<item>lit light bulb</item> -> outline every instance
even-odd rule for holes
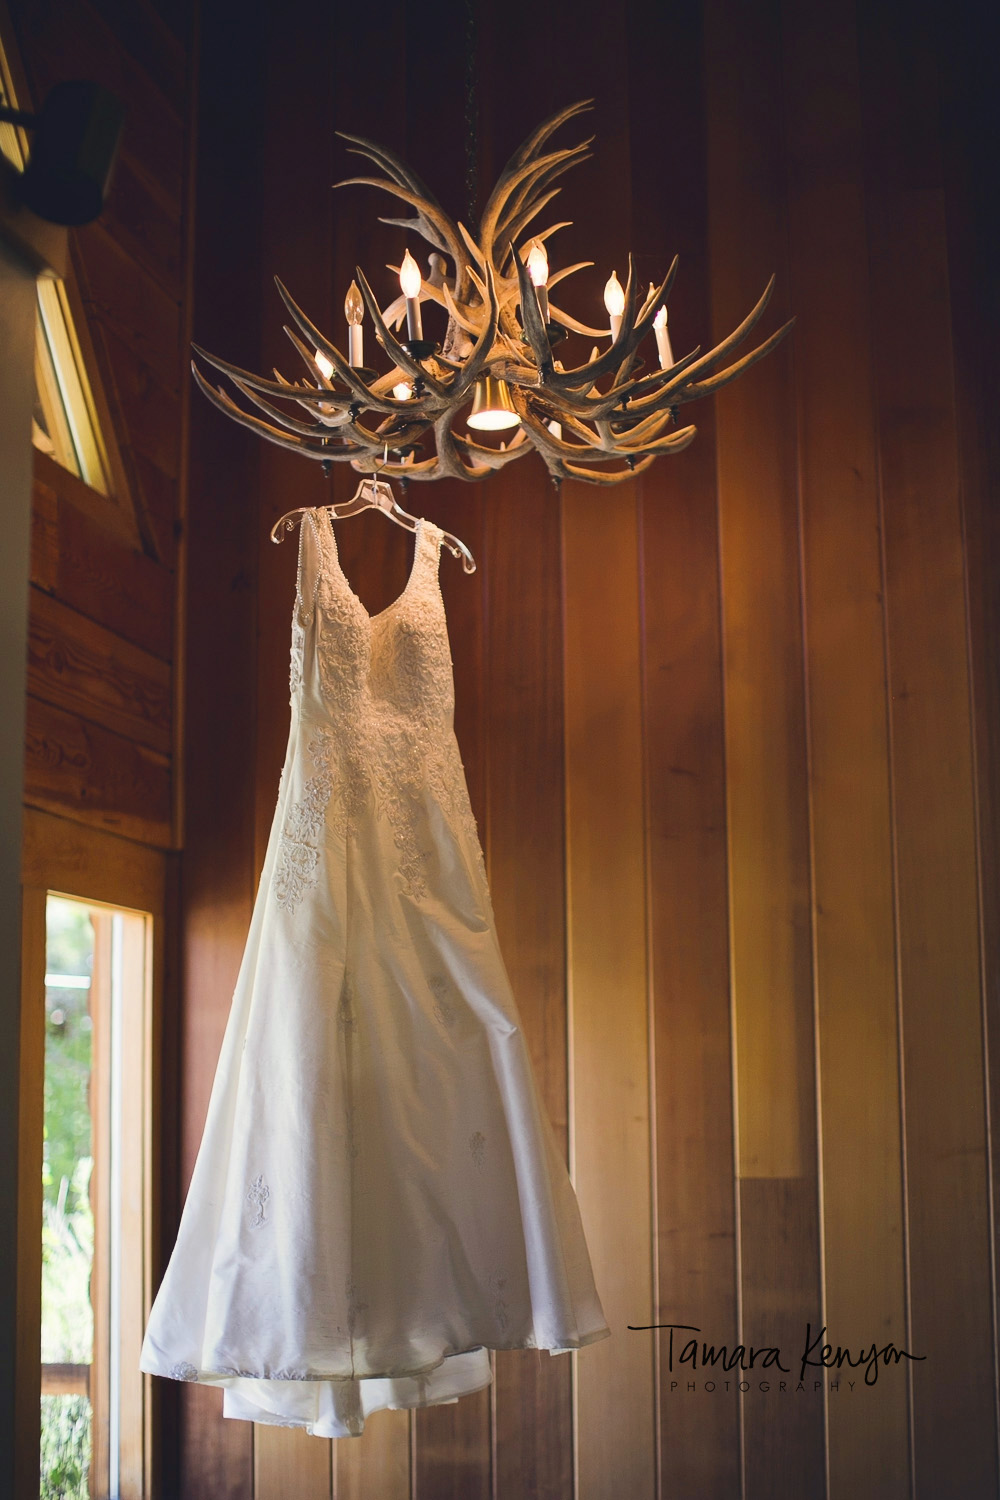
[[[352,367],[359,367],[363,365],[363,330],[361,326],[364,313],[364,304],[357,283],[352,279],[344,304],[345,314],[349,327],[349,362]]]
[[[314,359],[317,368],[324,379],[329,379],[333,373],[334,365],[322,351],[317,350]]]
[[[657,346],[659,361],[661,368],[669,368],[674,364],[667,323],[667,309],[665,305],[659,309],[654,318],[653,325]]]
[[[540,240],[536,238],[532,242],[527,258],[527,267],[530,278],[535,287],[544,287],[547,283],[549,271],[548,262],[545,250]]]
[[[394,386],[392,392],[394,397],[398,400],[408,400],[412,395],[412,386],[407,382],[400,382]]]
[[[419,296],[421,288],[421,276],[418,264],[407,249],[403,259],[399,276],[401,290],[406,300],[407,334],[409,342],[421,341],[423,337],[422,323]]]
[[[401,291],[406,299],[413,299],[418,297],[421,289],[421,275],[418,263],[407,249],[404,255],[399,275]]]
[[[549,322],[547,283],[549,271],[547,256],[541,241],[536,238],[531,245],[526,262],[528,273],[534,287],[540,315],[544,324]]]
[[[625,294],[614,270],[604,288],[604,303],[610,318],[611,337],[613,341],[617,338],[620,328],[625,305]]]

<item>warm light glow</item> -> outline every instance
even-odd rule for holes
[[[407,400],[411,398],[412,394],[412,388],[410,384],[406,382],[400,382],[393,387],[392,394],[398,400]]]
[[[468,426],[481,430],[501,430],[517,426],[520,422],[520,418],[517,413],[498,408],[496,409],[485,409],[469,415]]]
[[[654,329],[660,329],[665,327],[667,323],[667,307],[662,305],[654,317],[653,324]]]
[[[407,249],[400,270],[400,285],[403,295],[408,299],[414,299],[419,296],[421,288],[421,276],[419,265]]]
[[[348,324],[356,327],[362,323],[364,312],[364,306],[360,291],[355,281],[352,281],[344,303],[345,314]]]
[[[527,268],[531,281],[535,287],[546,287],[549,271],[548,262],[545,250],[541,242],[536,238],[532,243],[527,258]]]
[[[315,357],[315,363],[322,376],[326,379],[330,378],[334,369],[334,365],[322,351],[317,350]]]
[[[614,270],[604,288],[604,301],[606,309],[611,317],[621,317],[624,311],[625,303],[625,294]]]

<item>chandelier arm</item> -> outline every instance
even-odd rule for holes
[[[327,420],[321,415],[317,413],[317,419],[311,423],[306,423],[274,406],[251,388],[233,377],[233,384],[249,402],[287,430],[307,436],[323,437],[324,429],[332,429],[350,424],[351,419],[347,407],[338,407],[334,416]]]
[[[641,376],[634,382],[629,401],[629,410],[641,413],[654,411],[671,404],[677,404],[676,391],[679,375],[694,364],[702,351],[699,345],[666,369],[661,369],[650,375]]]
[[[477,336],[480,330],[477,325],[459,305],[448,288],[444,285],[442,301],[450,316],[458,326],[468,333]]]
[[[370,314],[379,340],[388,357],[412,378],[421,380],[428,390],[441,399],[447,399],[447,390],[426,369],[421,363],[414,359],[392,334],[384,321],[373,293],[360,267],[356,267],[356,275],[360,291]]]
[[[539,309],[536,292],[525,264],[515,254],[514,258],[517,271],[520,298],[521,325],[533,352],[542,379],[547,380],[554,371],[552,352]]]
[[[566,477],[601,486],[609,486],[624,482],[645,471],[655,461],[652,455],[636,461],[624,469],[607,475],[597,470],[585,469],[567,462],[562,465]]]
[[[332,342],[323,335],[291,297],[279,278],[275,277],[277,288],[289,312],[301,331],[317,350],[324,353],[337,372],[339,378],[361,402],[389,412],[395,409],[383,397],[375,396]],[[291,330],[286,330],[294,343],[295,337]]]
[[[591,261],[578,262],[562,268],[549,276],[546,284],[550,294],[552,288],[580,270],[593,267],[595,263]]]
[[[562,125],[583,112],[589,112],[593,107],[593,99],[578,101],[549,117],[530,133],[508,160],[486,206],[484,213],[491,209],[505,179],[519,167],[535,156],[548,139]]]
[[[353,394],[347,400],[342,394],[334,393],[333,400],[346,409],[360,402],[371,409],[391,413],[397,411],[399,403],[373,388],[376,382],[369,386],[357,374],[355,370],[333,345],[324,340],[316,346],[325,350],[341,380]],[[307,365],[314,362],[308,348],[291,328],[285,326],[284,331]],[[323,336],[313,329],[317,340],[322,340]],[[333,390],[332,385],[323,377],[329,389]],[[308,323],[308,319],[302,314],[303,319]]]
[[[550,318],[571,331],[590,338],[607,338],[609,334],[609,328],[598,328],[585,324],[556,306],[550,300],[549,305]]]
[[[273,381],[245,370],[212,354],[196,344],[192,343],[191,347],[197,355],[229,378],[239,379],[261,392],[275,396],[285,396],[304,402],[329,402],[332,394],[328,390],[294,385],[290,383]]]
[[[796,321],[793,317],[774,333],[762,344],[725,369],[700,382],[693,382],[682,394],[681,401],[699,399],[713,393],[727,384],[768,354],[784,339]]]
[[[343,446],[324,448],[329,440],[324,438],[318,439],[316,446],[303,437],[283,432],[240,408],[224,390],[211,386],[201,373],[196,364],[192,361],[191,368],[196,382],[203,393],[216,407],[233,420],[278,445],[317,459],[351,456],[349,452],[345,453]]]
[[[561,188],[550,189],[550,185],[565,172],[594,154],[588,149],[593,141],[592,137],[570,151],[576,153],[573,160],[560,160],[540,170],[537,175],[523,183],[503,210],[496,229],[495,239],[502,244],[517,239],[525,223],[559,192]]]
[[[497,242],[516,243],[520,240],[529,223],[557,196],[561,189],[555,188],[544,194],[536,201],[528,205],[522,212],[512,219],[507,218],[498,226],[496,237]],[[509,255],[503,257],[502,265],[505,265]]]
[[[332,187],[337,188],[358,185],[371,186],[385,191],[407,203],[417,210],[417,217],[411,221],[413,229],[436,249],[450,255],[459,271],[464,269],[466,259],[456,228],[440,209],[418,194],[387,179],[381,178],[357,177],[336,182]]]
[[[486,288],[488,296],[489,319],[472,350],[460,374],[455,377],[449,392],[452,406],[460,402],[478,379],[494,347],[498,327],[499,311],[492,268],[486,265]]]
[[[384,170],[399,184],[409,188],[435,207],[441,209],[438,200],[415,171],[404,163],[390,148],[384,147],[368,139],[337,130],[336,136],[351,143],[348,147],[350,153],[366,157]]]
[[[448,412],[442,415],[434,425],[435,437],[439,463],[445,476],[473,480],[487,478],[491,470],[487,467],[478,468],[464,464],[450,425],[452,413]]]
[[[614,433],[615,439],[627,439],[631,442],[657,438],[673,420],[673,407],[651,413],[641,420],[633,423],[620,432]]]
[[[719,344],[705,354],[687,370],[684,385],[688,385],[694,376],[713,373],[715,368],[747,335],[759,320],[768,304],[776,278],[772,275],[761,297],[742,323]]]
[[[485,254],[490,257],[499,225],[510,205],[510,198],[525,183],[525,192],[533,191],[533,179],[546,173],[558,165],[563,172],[590,155],[589,147],[592,143],[592,137],[576,146],[566,148],[529,161],[502,175],[481,218],[479,242]]]
[[[509,463],[534,451],[533,445],[525,439],[519,442],[516,438],[504,449],[495,449],[476,444],[462,434],[453,432],[452,437],[457,446],[474,458],[479,459],[494,471],[504,467]]]

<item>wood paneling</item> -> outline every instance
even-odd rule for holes
[[[332,1493],[331,1443],[311,1436],[303,1430],[255,1425],[254,1460],[254,1495],[261,1500],[329,1500]]]
[[[875,1499],[994,1492],[995,1431],[982,1018],[968,618],[980,700],[989,690],[990,599],[985,564],[966,616],[949,285],[962,200],[950,184],[952,248],[946,239],[933,30],[896,0],[873,7],[709,0],[681,15],[639,4],[597,34],[568,3],[541,9],[524,35],[493,15],[478,15],[481,189],[551,97],[554,58],[578,94],[599,92],[597,159],[570,179],[554,259],[594,258],[565,303],[591,318],[606,274],[631,243],[644,284],[681,251],[670,321],[676,353],[730,331],[778,271],[764,333],[795,311],[793,339],[711,407],[693,407],[697,444],[610,495],[568,484],[558,501],[531,458],[481,487],[413,487],[404,503],[464,537],[481,565],[471,580],[445,554],[441,569],[456,672],[456,724],[488,864],[500,935],[549,1115],[567,1137],[611,1338],[568,1361],[499,1353],[493,1390],[427,1412],[376,1414],[362,1438],[332,1445],[336,1500],[690,1495]],[[330,125],[383,139],[409,159],[447,206],[464,214],[466,141],[460,105],[430,108],[427,79],[464,76],[470,13],[450,3],[436,28],[400,1],[351,21],[357,56],[382,55],[381,88],[336,63],[341,14],[324,16],[306,44],[274,18],[249,18],[234,79],[230,32],[208,12],[199,340],[249,366],[284,363],[274,270],[336,336],[345,286],[359,260],[386,298],[403,235],[374,221],[385,203],[361,189],[319,197],[350,165]],[[275,554],[265,532],[282,511],[354,489],[344,468],[326,488],[315,471],[197,412],[192,487],[186,883],[183,1156],[190,1168],[272,813],[283,744],[294,541]],[[327,1493],[326,1445],[221,1420],[217,1393],[183,1391],[182,1491],[198,1497]],[[711,1343],[780,1346],[792,1390],[675,1391],[663,1334],[626,1329],[655,1321],[696,1324]],[[403,587],[412,540],[370,514],[337,529],[346,572],[365,605],[377,610]],[[794,1392],[806,1325],[855,1350],[892,1342],[928,1356],[924,1364],[881,1367],[875,1389],[856,1371],[815,1372]],[[228,180],[219,90],[233,116],[263,80],[283,123],[263,152],[252,134],[237,182]],[[133,419],[152,474],[171,472],[157,411],[165,364],[154,371]],[[119,241],[171,295],[171,250],[154,266],[134,213]],[[975,536],[990,536],[987,480],[972,519]],[[137,365],[139,328],[108,333]],[[966,345],[986,361],[966,294]],[[996,748],[978,720],[981,779]],[[986,413],[971,362],[960,389]],[[39,546],[38,583],[54,578],[53,553]],[[288,153],[289,128],[308,136],[312,153]],[[979,800],[980,849],[993,835]]]
[[[169,570],[121,541],[87,511],[82,510],[69,498],[75,490],[59,476],[53,482],[59,486],[55,494],[48,481],[35,483],[35,525],[32,541],[32,581],[54,593],[67,605],[119,635],[168,662],[172,653],[172,576]]]
[[[788,343],[717,400],[718,501],[720,518],[732,996],[736,1076],[741,1280],[741,1338],[746,1344],[794,1348],[821,1305],[810,904],[809,823],[798,492],[794,435],[792,351]],[[778,9],[712,0],[705,6],[710,254],[714,338],[738,325],[772,272],[778,272],[775,318],[788,310],[787,190],[781,97],[781,33]],[[753,1382],[742,1396],[744,1484],[755,1497],[824,1494],[824,1384],[796,1403],[766,1405]]]
[[[694,1326],[708,1342],[733,1340],[738,1324],[730,999],[722,655],[714,412],[704,407],[692,409],[699,435],[692,448],[639,479],[642,573],[643,722],[647,809],[648,913],[655,1111],[654,1132],[656,1291],[654,1322]],[[706,341],[711,322],[708,275],[702,15],[694,10],[681,17],[663,11],[649,32],[634,34],[630,56],[631,133],[634,152],[632,238],[643,280],[657,278],[675,252],[681,259],[670,304],[670,325],[675,355]],[[739,1414],[736,1402],[688,1392],[689,1371],[670,1362],[669,1333],[631,1336],[656,1339],[660,1494],[727,1500],[740,1485]],[[659,169],[660,135],[677,116],[698,123],[672,165],[670,196],[663,193]]]
[[[509,470],[493,481],[483,559],[488,585],[489,656],[487,682],[488,741],[492,748],[489,766],[489,880],[500,940],[528,1042],[544,1108],[568,1156],[568,1081],[566,1069],[565,830],[561,790],[563,779],[562,587],[560,506],[552,496],[540,511],[534,494]],[[571,1365],[567,1358],[553,1358],[539,1351],[498,1351],[495,1360],[493,1431],[496,1494],[564,1500],[572,1496],[573,1458]]]
[[[29,695],[27,706],[24,797],[27,803],[167,849],[171,841],[169,760],[158,752]]]
[[[878,455],[872,382],[860,92],[852,6],[790,4],[784,10],[786,111],[788,120],[791,299],[798,316],[795,346],[798,399],[812,827],[813,909],[825,1274],[825,1315],[832,1341],[861,1346],[871,1334],[907,1346],[892,820],[890,800]],[[910,1495],[909,1415],[905,1380],[882,1380],[859,1401],[845,1400],[846,1380],[828,1402],[829,1494],[846,1500],[870,1485],[889,1500]]]
[[[170,666],[109,631],[40,590],[33,587],[29,602],[28,679],[29,691],[48,702],[93,721],[168,755],[170,749]]]
[[[937,81],[931,31],[919,17],[905,27],[896,11],[882,4],[865,11],[860,26],[872,284],[872,323],[883,501],[898,907],[911,1348],[926,1361],[912,1368],[915,1491],[921,1497],[987,1493],[998,1486],[995,1392],[984,1375],[993,1358],[987,1309],[991,1301],[987,1145],[965,586],[951,344],[944,186],[936,120]],[[961,1347],[963,1361],[953,1368],[949,1351]],[[949,1105],[942,1109],[941,1086],[948,1081]]]
[[[411,1492],[412,1413],[405,1411],[381,1411],[366,1419],[364,1431],[358,1438],[333,1442],[333,1465],[335,1481],[335,1500],[409,1500]]]
[[[577,1481],[580,1500],[601,1500],[610,1493],[651,1495],[655,1482],[655,1427],[650,1336],[628,1332],[628,1326],[652,1323],[649,1071],[645,913],[645,858],[636,500],[632,485],[624,484],[609,497],[589,491],[568,496],[564,506],[567,943],[570,991],[571,1137],[574,1177],[598,1288],[612,1336],[576,1355]]]

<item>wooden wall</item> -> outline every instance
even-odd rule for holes
[[[670,324],[676,353],[725,335],[777,271],[774,322],[795,311],[794,338],[696,418],[695,446],[607,495],[571,484],[557,497],[532,459],[477,488],[439,484],[416,493],[419,510],[464,536],[481,563],[473,580],[442,561],[458,691],[458,732],[486,852],[500,931],[547,1107],[570,1158],[613,1338],[565,1362],[530,1353],[498,1355],[493,1389],[451,1407],[375,1416],[361,1440],[332,1443],[222,1420],[219,1393],[185,1388],[169,1485],[193,1500],[647,1497],[988,1497],[998,1490],[990,1096],[997,1085],[996,558],[995,206],[984,186],[991,89],[978,10],[839,0],[706,0],[690,7],[628,6],[594,19],[567,1],[535,7],[522,25],[502,11],[430,13],[396,1],[371,12],[330,5],[300,29],[267,5],[202,7],[194,337],[242,365],[285,363],[275,271],[321,324],[342,335],[342,300],[357,259],[386,301],[402,237],[375,224],[383,199],[328,185],[354,169],[333,129],[365,133],[398,149],[456,212],[465,213],[464,48],[478,54],[480,183],[485,187],[539,115],[578,96],[596,96],[597,156],[569,179],[558,207],[577,222],[552,243],[554,260],[595,259],[568,305],[597,317],[604,278],[631,245],[643,280],[681,254]],[[182,1174],[190,1173],[255,892],[287,731],[287,652],[295,557],[266,539],[278,515],[330,493],[312,467],[258,444],[199,403],[192,416],[187,686]],[[347,574],[373,610],[401,588],[410,540],[368,514],[341,532]],[[755,1368],[746,1381],[671,1363],[668,1333],[628,1329],[652,1323],[694,1325],[710,1344],[779,1346],[785,1371]],[[807,1326],[853,1354],[892,1343],[920,1361],[798,1375]]]
[[[185,437],[190,134],[191,27],[183,5],[156,7],[148,0],[13,0],[10,25],[29,101],[38,104],[61,79],[85,76],[105,84],[125,103],[123,142],[106,208],[99,221],[71,235],[70,299],[113,468],[113,496],[101,496],[46,457],[36,453],[25,787],[26,804],[166,850],[178,844],[175,699],[178,620],[176,614],[182,526]]]

